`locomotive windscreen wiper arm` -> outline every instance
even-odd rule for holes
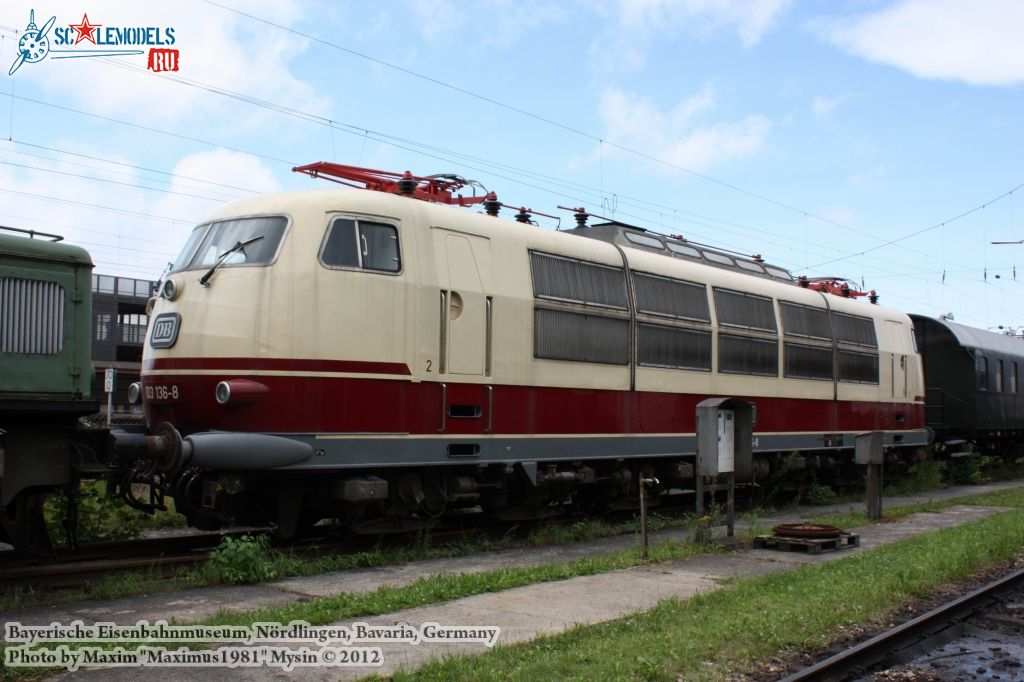
[[[243,242],[239,240],[236,244],[220,255],[214,265],[199,279],[199,283],[203,286],[207,286],[210,279],[214,273],[226,260],[229,256],[244,249],[244,247],[261,239],[263,239],[263,235],[258,235]]]

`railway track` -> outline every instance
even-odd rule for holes
[[[246,528],[225,531],[141,538],[130,540],[84,543],[74,550],[60,549],[49,555],[37,555],[8,552],[0,553],[0,585],[71,583],[77,580],[94,578],[98,575],[131,570],[164,570],[179,566],[201,563],[224,538],[263,532],[270,529]]]
[[[985,619],[990,612],[999,607],[1008,593],[1024,590],[1024,569],[1020,569],[859,644],[786,677],[782,682],[837,681],[868,679],[870,674],[901,664],[908,663],[923,654],[931,652],[964,636],[971,627],[970,620]],[[932,677],[915,677],[906,679],[947,679]],[[961,654],[954,653],[947,656],[954,657]],[[942,659],[948,655],[938,654]]]
[[[222,531],[83,544],[76,550],[59,550],[52,556],[34,556],[9,552],[0,552],[0,586],[41,585],[52,587],[72,586],[100,575],[139,570],[169,573],[175,568],[202,564],[224,538],[265,533],[273,529],[249,527]],[[409,542],[407,533],[383,536],[360,536],[334,537],[326,535],[273,544],[276,551],[309,556],[365,550],[381,542],[400,544]],[[465,527],[438,527],[429,533],[432,542],[455,541],[472,536],[498,531],[496,527],[473,526]]]

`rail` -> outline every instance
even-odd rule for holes
[[[950,632],[956,628],[964,618],[999,601],[1001,593],[1024,583],[1024,568],[991,582],[984,586],[853,647],[785,678],[781,682],[792,682],[840,680],[863,676],[868,669],[884,662],[903,662],[911,659],[923,649],[927,650],[932,642],[942,642],[951,640]]]

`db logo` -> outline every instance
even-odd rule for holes
[[[153,348],[170,348],[175,344],[180,324],[181,316],[177,313],[165,313],[158,316],[152,323],[152,331],[150,339],[150,346]]]

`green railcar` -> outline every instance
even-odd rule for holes
[[[76,426],[80,416],[98,411],[98,402],[90,397],[91,369],[91,282],[92,260],[86,250],[53,240],[54,236],[3,227],[0,233],[0,539],[20,547],[37,547],[48,544],[42,524],[42,503],[52,492],[72,482]]]

